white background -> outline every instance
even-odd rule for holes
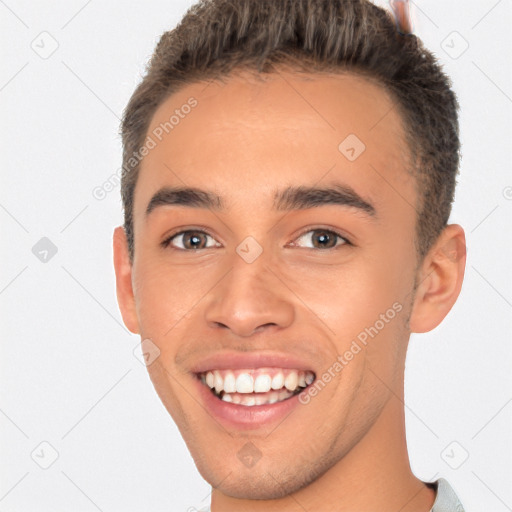
[[[192,1],[106,2],[81,0],[36,2],[0,0],[0,45],[4,56],[0,72],[1,139],[2,143],[0,205],[1,239],[0,302],[2,343],[0,397],[1,472],[0,481],[0,512],[101,511],[192,511],[209,503],[209,485],[201,479],[175,425],[158,399],[144,367],[132,352],[140,340],[125,329],[117,306],[112,261],[112,231],[123,220],[118,186],[99,201],[92,193],[118,172],[121,162],[119,118],[161,33],[175,26]],[[511,356],[512,309],[511,250],[512,185],[511,166],[512,129],[511,0],[452,1],[418,0],[413,6],[414,31],[439,58],[452,80],[461,105],[462,165],[452,219],[466,228],[468,257],[466,277],[459,300],[442,325],[427,335],[413,335],[407,364],[406,383],[407,436],[413,472],[425,481],[446,477],[461,498],[467,512],[512,510],[511,415],[512,411]],[[59,251],[45,263],[33,255],[32,248],[43,237],[49,238]],[[59,457],[47,470],[38,465],[51,462],[53,448]],[[51,56],[40,57],[55,44],[59,46]]]

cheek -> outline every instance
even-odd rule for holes
[[[401,354],[400,349],[406,341],[403,326],[405,322],[406,306],[404,302],[405,278],[392,265],[392,261],[365,261],[361,259],[336,268],[333,266],[292,272],[288,272],[284,279],[301,300],[297,307],[302,309],[308,324],[315,323],[325,334],[325,342],[329,344],[327,351],[331,365],[335,363],[337,357],[342,356],[343,360],[342,379],[336,379],[344,393],[357,384],[364,374],[368,374],[370,366],[389,382],[395,380]],[[380,383],[374,379],[371,373],[364,378],[366,389],[360,388],[361,393],[374,394]]]
[[[401,296],[400,283],[389,278],[387,270],[389,266],[374,262],[353,259],[348,265],[314,266],[301,268],[295,267],[292,271],[282,272],[283,279],[301,300],[296,307],[305,308],[310,316],[315,316],[324,323],[332,335],[338,339],[348,341],[366,327],[373,325]],[[289,297],[295,301],[295,297]]]
[[[171,336],[174,328],[192,309],[207,289],[204,285],[198,289],[197,279],[191,278],[190,272],[158,264],[153,261],[151,264],[140,265],[137,269],[136,276],[136,285],[134,291],[141,332],[141,336],[162,339]]]

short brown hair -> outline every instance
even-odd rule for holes
[[[161,103],[176,91],[193,82],[223,78],[237,70],[249,70],[259,74],[272,73],[277,65],[286,65],[299,72],[353,72],[366,76],[384,87],[396,104],[402,119],[414,177],[419,197],[416,226],[416,245],[418,260],[422,260],[447,224],[453,200],[459,163],[458,103],[449,78],[443,71],[435,56],[427,50],[417,36],[400,32],[391,13],[366,0],[202,0],[190,9],[176,28],[163,34],[148,65],[146,74],[134,92],[124,112],[121,128],[123,147],[123,167],[121,185],[125,227],[131,263],[134,255],[133,200],[140,164],[132,158],[144,144],[151,119]]]

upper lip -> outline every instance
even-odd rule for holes
[[[296,356],[286,353],[264,351],[242,352],[225,351],[216,353],[206,357],[191,367],[191,371],[197,374],[211,370],[242,369],[253,369],[267,367],[272,367],[301,370],[306,371],[313,371],[311,367],[311,363]]]

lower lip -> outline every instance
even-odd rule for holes
[[[222,424],[239,429],[254,429],[266,425],[280,422],[296,408],[300,405],[299,399],[300,393],[282,401],[271,404],[248,406],[226,402],[216,397],[209,388],[198,379],[194,377],[203,403],[210,414]]]

